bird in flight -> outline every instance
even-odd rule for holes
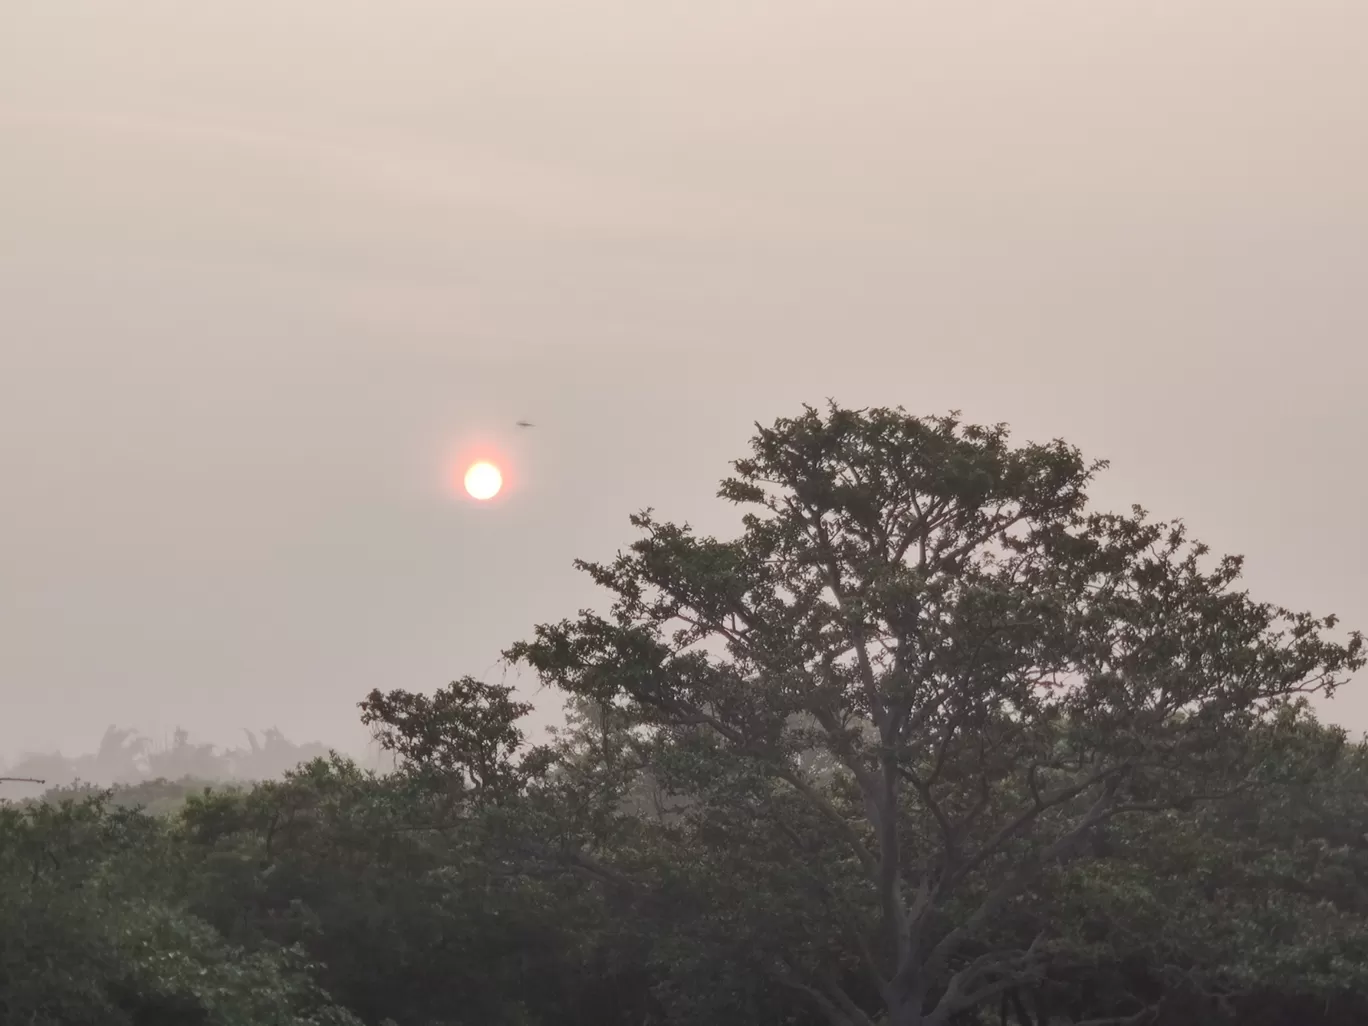
[[[520,420],[516,422],[516,426],[523,428],[530,428],[536,426],[531,423],[525,420]]]

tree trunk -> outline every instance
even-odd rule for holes
[[[920,997],[906,999],[895,1006],[889,1008],[888,1026],[924,1026],[926,1020],[923,1008],[923,1003]]]

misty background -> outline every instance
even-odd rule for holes
[[[641,506],[722,533],[735,522],[714,489],[760,422],[827,398],[1012,423],[1018,439],[1062,436],[1112,465],[1093,491],[1097,504],[1181,517],[1215,549],[1244,552],[1257,595],[1366,626],[1362,382],[1368,366],[1368,6],[1356,0],[957,4],[796,0],[717,3],[244,0],[229,4],[8,1],[0,7],[0,765],[27,752],[93,753],[111,723],[165,742],[179,726],[197,743],[244,746],[244,729],[364,751],[356,704],[371,687],[430,690],[463,673],[496,675],[503,646],[598,599],[571,559],[605,557],[633,537],[625,518]],[[478,509],[452,493],[449,474],[476,439],[497,447],[514,484],[505,502]],[[1324,713],[1357,732],[1368,728],[1368,691],[1347,689]],[[555,720],[559,704],[539,695],[540,722]]]

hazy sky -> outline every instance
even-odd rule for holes
[[[751,425],[827,397],[1012,423],[1021,438],[1065,437],[1113,463],[1095,496],[1182,517],[1218,549],[1244,552],[1259,595],[1368,626],[1363,381],[1368,355],[1368,5],[1361,0],[1038,0],[985,3],[601,0],[554,2],[0,0],[0,753],[42,747],[89,751],[109,722],[236,743],[244,725],[350,746],[362,737],[354,705],[370,687],[424,689],[492,667],[502,646],[593,599],[570,559],[606,556],[632,537],[625,517],[644,504],[704,528],[728,529],[733,513],[712,496],[729,459],[743,454]],[[499,509],[472,509],[445,490],[449,463],[482,434],[506,448],[519,484]],[[1331,704],[1330,718],[1368,730],[1368,680]]]

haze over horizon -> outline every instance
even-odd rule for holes
[[[1361,441],[1368,437],[1368,133],[1364,129],[1368,5],[1343,0],[935,6],[902,0],[666,5],[589,0],[578,3],[248,0],[229,5],[16,2],[0,16],[0,762],[25,750],[91,751],[109,723],[234,745],[246,726],[354,750],[365,743],[355,704],[373,687],[430,690],[461,674],[495,674],[501,648],[599,598],[570,560],[607,556],[634,537],[626,517],[645,505],[706,531],[729,532],[736,514],[713,495],[752,427],[826,398],[1011,424],[1018,439],[1064,438],[1112,464],[1093,490],[1097,504],[1181,518],[1217,551],[1244,552],[1254,594],[1368,628]],[[454,458],[481,436],[500,448],[516,485],[497,509],[471,507],[448,488]],[[1368,730],[1368,682],[1346,689],[1324,712],[1356,732]],[[559,707],[537,695],[541,724]]]

